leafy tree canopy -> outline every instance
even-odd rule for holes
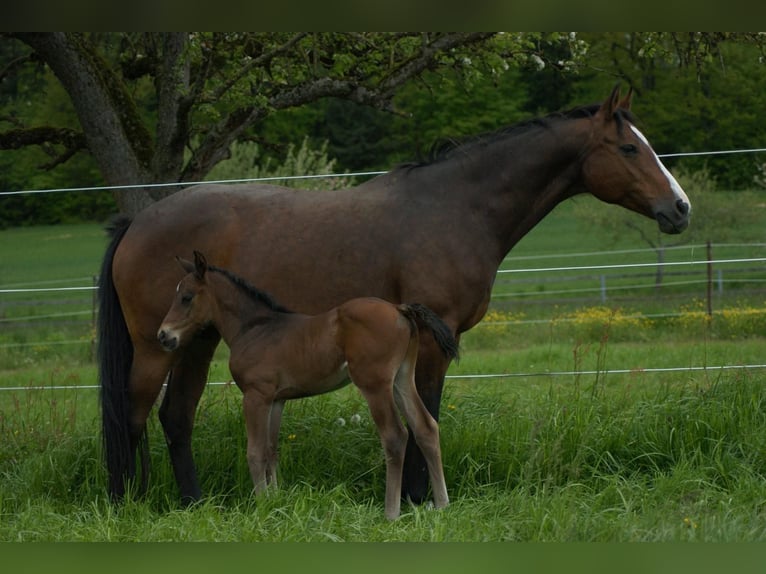
[[[614,81],[621,80],[639,91],[642,118],[652,126],[651,139],[661,153],[748,144],[757,138],[753,128],[766,76],[762,72],[766,35],[751,33],[182,33],[5,33],[0,36],[0,150],[33,150],[22,163],[9,151],[1,155],[3,189],[18,189],[33,177],[37,187],[98,184],[118,185],[199,181],[229,155],[233,142],[255,140],[265,158],[282,141],[282,156],[291,145],[302,145],[305,134],[313,137],[318,148],[329,139],[328,151],[344,169],[388,167],[390,160],[410,159],[439,137],[474,133],[569,105],[599,100]],[[114,193],[119,209],[131,214],[178,188],[120,190]],[[722,183],[752,179],[753,160],[744,158],[713,171]]]
[[[23,125],[20,119],[0,136],[0,149],[16,149],[27,145],[56,146],[60,155],[53,161],[62,161],[87,146],[107,184],[198,181],[229,153],[230,145],[245,135],[246,130],[276,111],[299,107],[324,98],[335,97],[379,109],[390,109],[394,93],[409,81],[430,70],[451,69],[469,80],[484,74],[498,73],[532,56],[543,34],[433,33],[13,33],[4,38],[24,45],[5,48],[7,56],[1,79],[18,76],[27,65],[37,66],[37,79],[49,68],[70,96],[81,130],[58,126]],[[119,191],[117,199],[121,209],[132,213],[173,190]],[[570,43],[568,35],[545,35],[550,41]]]

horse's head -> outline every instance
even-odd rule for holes
[[[583,163],[584,183],[589,192],[603,201],[620,205],[656,220],[662,232],[671,234],[680,233],[688,226],[691,209],[689,199],[677,181],[662,163],[642,133],[631,122],[629,113],[632,91],[620,100],[620,87],[616,86],[609,97],[591,119],[592,123],[591,141]]]
[[[176,257],[180,265],[187,273],[177,285],[176,294],[169,310],[162,322],[157,334],[160,343],[167,351],[174,351],[201,330],[209,326],[212,319],[212,300],[206,280],[207,264],[205,257],[201,253],[194,251],[195,263]]]

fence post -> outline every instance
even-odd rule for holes
[[[95,274],[92,278],[94,289],[92,292],[92,303],[91,326],[91,360],[95,362],[96,356],[96,337],[97,327],[96,322],[97,318],[98,296],[98,289],[99,277]]]
[[[606,275],[602,274],[600,276],[600,290],[601,302],[602,304],[606,303],[607,296],[606,279]]]
[[[707,313],[709,318],[712,318],[712,302],[713,280],[712,253],[712,245],[710,239],[707,242]]]

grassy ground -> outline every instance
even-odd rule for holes
[[[717,369],[722,365],[760,365],[766,329],[760,306],[747,304],[738,312],[707,319],[691,308],[682,317],[664,321],[634,320],[625,309],[560,309],[552,323],[507,324],[508,315],[498,312],[462,339],[463,360],[451,368],[442,404],[441,428],[445,470],[452,504],[445,510],[406,506],[400,519],[390,524],[383,519],[384,463],[380,445],[362,399],[352,386],[332,394],[287,404],[281,442],[280,489],[267,497],[252,497],[244,453],[244,436],[238,390],[228,385],[210,385],[204,394],[196,422],[194,450],[205,498],[195,507],[181,510],[157,415],[150,417],[152,476],[147,498],[115,507],[106,500],[99,431],[95,370],[90,354],[92,331],[80,325],[28,331],[2,327],[0,340],[0,388],[23,387],[0,392],[0,541],[334,541],[766,541],[766,434],[766,389],[763,369]],[[65,277],[86,285],[98,268],[105,241],[97,225],[0,231],[0,272],[3,286]],[[227,381],[226,352],[221,348],[210,373],[211,382]],[[654,367],[703,367],[707,370],[647,372]],[[471,375],[515,373],[509,378],[475,378]],[[554,220],[539,239],[550,243]]]
[[[281,441],[281,489],[268,497],[252,498],[244,454],[244,437],[237,389],[227,386],[210,387],[203,398],[195,431],[195,454],[207,499],[192,509],[180,510],[157,418],[151,421],[152,486],[146,499],[114,507],[104,497],[105,476],[101,465],[95,390],[4,392],[0,425],[0,540],[91,540],[130,541],[198,540],[234,541],[407,540],[471,541],[488,540],[541,541],[754,541],[766,538],[764,475],[766,468],[766,393],[761,372],[735,371],[666,377],[636,374],[621,377],[577,376],[563,378],[477,381],[462,379],[448,382],[441,421],[445,468],[452,504],[443,511],[405,506],[402,518],[390,524],[382,516],[384,469],[382,452],[364,404],[353,388],[288,404]],[[359,425],[350,422],[353,414],[361,414]]]

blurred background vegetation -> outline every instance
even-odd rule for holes
[[[754,148],[764,147],[762,114],[766,106],[766,77],[763,57],[766,40],[761,34],[616,32],[500,35],[447,52],[399,85],[381,100],[359,104],[350,97],[320,97],[297,106],[266,104],[263,113],[227,145],[229,159],[212,163],[204,178],[219,179],[387,170],[399,162],[421,158],[439,140],[490,131],[533,116],[602,100],[617,81],[636,90],[633,107],[642,128],[659,154]],[[56,75],[27,39],[0,34],[0,192],[102,185],[110,181],[86,144],[73,100]],[[114,195],[100,190],[79,192],[0,196],[0,228],[32,224],[104,220],[119,210]],[[114,70],[150,133],[158,121],[158,73],[134,70],[142,61],[141,50],[157,40],[157,35],[116,33],[82,36],[107,69]],[[703,187],[728,191],[763,189],[765,155],[748,153],[665,159],[666,166],[700,180]],[[312,81],[323,77],[348,79],[361,85],[376,73],[361,70],[361,62],[373,69],[386,69],[386,49],[394,59],[394,44],[374,46],[371,37],[365,53],[358,48],[359,36],[346,33],[320,37],[325,68],[314,63]],[[242,73],[233,58],[243,56],[230,47],[274,40],[272,33],[254,33],[240,37],[189,36],[191,47],[215,41],[225,47],[206,64],[217,69],[217,82],[249,81],[240,98],[256,99],[269,91],[280,76],[273,70]],[[225,99],[197,103],[185,146],[187,161],[216,118],[236,106]],[[346,176],[339,181],[291,182],[287,185],[328,188],[360,181]],[[398,72],[422,53],[403,57]],[[34,139],[20,137],[37,129]],[[372,85],[373,91],[385,83],[385,78]],[[42,137],[44,128],[56,136]]]

